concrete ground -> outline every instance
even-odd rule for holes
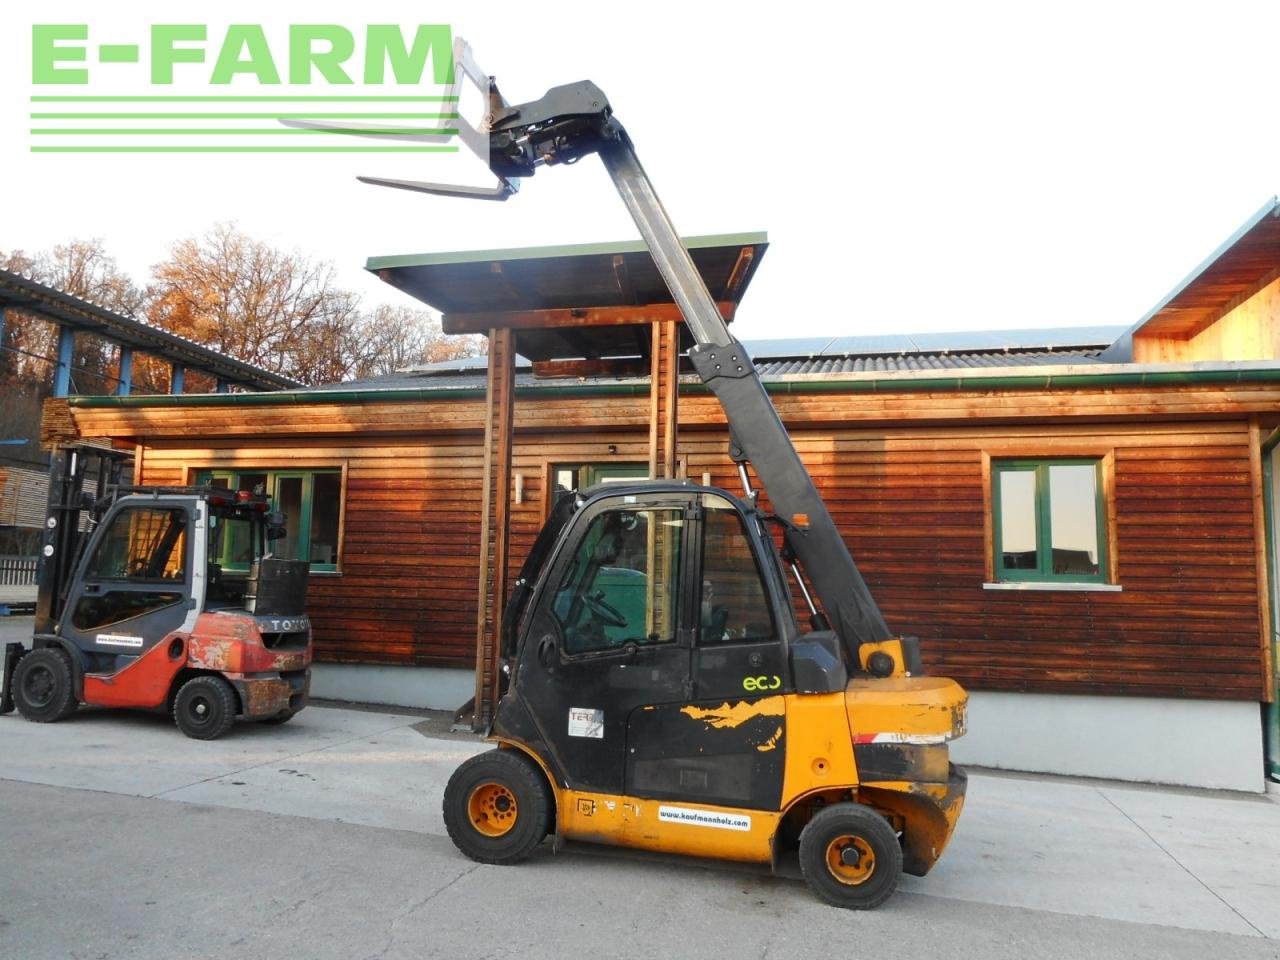
[[[283,727],[239,725],[223,740],[206,743],[182,738],[167,717],[86,709],[59,725],[30,724],[13,715],[0,718],[0,957],[378,957],[805,957],[829,951],[886,958],[942,954],[982,957],[1280,957],[1280,797],[1226,794],[973,772],[968,801],[952,846],[928,878],[904,878],[899,894],[873,914],[855,914],[823,906],[797,881],[747,867],[684,861],[581,846],[556,855],[544,848],[528,864],[505,868],[481,866],[460,857],[445,836],[439,808],[444,783],[455,764],[485,746],[468,737],[447,738],[437,718],[314,705]]]

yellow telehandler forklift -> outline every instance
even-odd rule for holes
[[[741,495],[679,481],[604,485],[561,498],[526,559],[501,623],[501,656],[506,685],[487,736],[497,748],[463,762],[447,784],[443,812],[449,834],[462,853],[480,862],[504,864],[522,860],[547,837],[776,865],[797,847],[803,876],[819,897],[840,907],[872,908],[893,894],[902,871],[923,876],[943,852],[962,808],[966,775],[949,762],[947,742],[965,732],[966,693],[953,681],[924,675],[917,640],[892,635],[746,352],[730,333],[601,90],[589,81],[554,88],[538,101],[510,106],[459,41],[454,68],[480,88],[489,109],[480,125],[461,124],[460,134],[499,178],[490,190],[369,177],[366,182],[442,195],[504,200],[538,167],[599,155],[653,255],[695,342],[688,354],[700,378],[721,402],[731,431],[730,451],[744,487]],[[798,624],[787,572],[808,608],[808,624]],[[747,465],[766,491],[773,512],[763,510]]]

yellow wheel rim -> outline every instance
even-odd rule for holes
[[[489,782],[481,784],[472,790],[468,802],[468,812],[471,823],[481,834],[490,837],[501,837],[508,833],[515,825],[518,813],[518,808],[515,797],[507,787],[499,783]]]
[[[826,862],[831,875],[841,883],[852,886],[860,885],[868,880],[875,872],[876,862],[875,854],[868,842],[860,836],[850,835],[843,835],[833,839],[828,845],[826,851]]]

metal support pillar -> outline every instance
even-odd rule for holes
[[[652,323],[650,417],[649,471],[651,479],[675,479],[677,475],[678,392],[680,342],[678,325],[673,320]]]
[[[133,348],[124,344],[119,344],[119,367],[116,394],[122,396],[128,396],[131,392],[133,364]]]
[[[478,731],[485,729],[492,718],[499,694],[500,673],[498,667],[500,642],[499,633],[506,600],[509,552],[509,510],[511,494],[515,335],[510,329],[490,329],[487,383],[480,540],[480,559],[476,646],[476,682],[472,728]]]
[[[74,344],[74,331],[70,326],[59,326],[56,367],[54,372],[53,393],[55,397],[67,397],[70,391]]]
[[[184,393],[184,384],[185,368],[182,364],[172,363],[170,370],[171,377],[170,384],[170,393],[175,395]]]

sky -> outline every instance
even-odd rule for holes
[[[48,3],[5,8],[11,22],[0,34],[0,167],[9,188],[0,218],[0,250],[39,250],[73,237],[100,237],[125,269],[144,282],[171,244],[227,220],[257,238],[336,264],[340,283],[359,292],[368,306],[411,302],[363,270],[369,256],[630,239],[636,232],[597,159],[542,171],[505,205],[439,198],[360,185],[356,173],[440,180],[464,169],[462,159],[427,155],[126,154],[32,154],[31,49],[31,23],[88,23],[90,44],[145,41],[151,23],[207,23],[211,61],[230,23],[260,23],[273,39],[293,24],[334,23],[361,33],[370,23],[445,23],[467,40],[511,103],[535,99],[553,85],[590,78],[606,92],[676,225],[686,235],[766,230],[771,243],[734,323],[741,339],[1133,323],[1280,188],[1280,126],[1275,123],[1277,4],[969,3],[598,3],[313,2],[229,3]],[[92,93],[137,92],[137,67],[94,65]],[[182,74],[194,89],[207,89],[207,65]],[[288,44],[272,41],[273,53],[285,62]],[[468,167],[462,174],[479,183],[485,171]]]

